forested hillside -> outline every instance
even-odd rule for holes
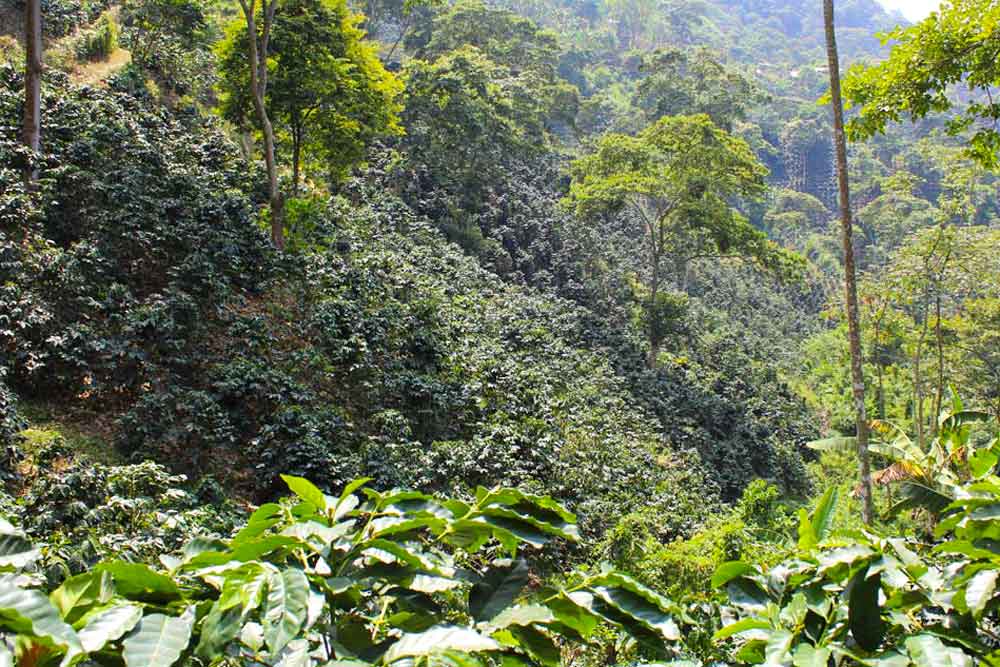
[[[1000,665],[997,523],[1000,404],[1000,105],[1000,5],[994,0],[954,0],[916,26],[871,0],[820,2],[719,0],[0,0],[0,667],[193,665],[487,667],[634,665]],[[830,87],[843,68],[847,147],[838,161],[840,97]]]

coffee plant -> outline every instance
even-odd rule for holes
[[[348,666],[403,664],[460,667],[499,662],[505,665],[560,665],[562,653],[574,644],[586,644],[599,628],[611,625],[630,635],[648,656],[671,657],[681,636],[679,610],[668,600],[625,575],[609,570],[573,573],[560,585],[541,585],[524,554],[556,540],[578,540],[575,517],[552,499],[506,488],[480,489],[469,500],[442,499],[414,491],[377,492],[362,478],[348,485],[339,497],[328,496],[302,477],[283,477],[296,498],[260,506],[230,540],[194,538],[179,553],[161,554],[159,567],[119,560],[106,561],[46,592],[31,568],[40,552],[24,535],[5,521],[0,527],[0,624],[5,640],[0,647],[6,665],[16,656],[18,665],[73,665],[85,660],[148,667],[168,667],[182,660],[223,661],[303,667],[316,664]]]

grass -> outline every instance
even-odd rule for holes
[[[74,68],[71,77],[76,84],[95,85],[105,80],[112,74],[127,65],[131,60],[131,52],[118,47],[107,59],[91,62],[78,63]]]
[[[22,447],[26,453],[33,454],[43,447],[59,439],[63,440],[70,450],[93,462],[109,465],[122,465],[125,461],[110,442],[106,433],[102,432],[100,423],[85,415],[71,415],[60,411],[58,406],[37,402],[23,402],[20,407],[21,414],[29,421],[29,427],[20,434],[25,438]]]

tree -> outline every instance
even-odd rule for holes
[[[23,121],[23,141],[30,152],[25,167],[25,182],[31,188],[37,178],[37,166],[35,162],[35,155],[40,149],[41,125],[41,98],[40,94],[42,63],[41,0],[25,0],[25,34],[26,50],[24,123]]]
[[[741,73],[719,62],[705,48],[691,49],[670,48],[655,51],[643,59],[641,70],[645,75],[637,86],[637,104],[644,110],[647,120],[652,121],[666,115],[706,113],[717,125],[730,132],[735,120],[744,120],[752,106],[767,99],[762,91]]]
[[[633,217],[642,230],[645,242],[646,322],[649,347],[648,365],[655,369],[665,327],[664,316],[677,310],[675,299],[665,299],[663,291],[672,270],[676,284],[684,286],[689,263],[697,258],[734,257],[751,258],[766,267],[788,272],[797,265],[796,257],[772,243],[730,204],[738,197],[756,198],[764,192],[767,169],[761,165],[746,142],[720,129],[706,114],[664,117],[635,136],[607,133],[598,142],[594,152],[571,163],[572,182],[566,203],[581,217],[623,212]]]
[[[363,157],[368,144],[376,137],[400,133],[398,97],[402,90],[402,83],[381,65],[373,45],[365,40],[363,32],[358,26],[363,17],[351,12],[344,0],[274,0],[276,9],[269,9],[273,17],[264,25],[268,36],[267,73],[257,77],[265,83],[262,104],[270,124],[263,124],[258,110],[256,123],[263,133],[266,151],[270,126],[272,151],[286,149],[292,173],[291,184],[292,195],[298,194],[303,173],[310,164],[321,165],[331,180],[337,181]],[[258,101],[249,99],[243,91],[255,89],[252,81],[248,82],[244,54],[250,42],[249,33],[242,24],[230,33],[220,48],[224,112],[239,124],[243,124],[252,105],[256,109]],[[272,159],[276,165],[284,161],[276,155]]]
[[[437,57],[433,62],[416,59],[407,64],[404,77],[406,81],[403,118],[407,133],[400,141],[403,157],[396,174],[403,194],[414,208],[443,224],[453,238],[461,240],[466,247],[475,246],[489,230],[479,228],[472,218],[494,205],[494,199],[502,198],[507,183],[529,164],[532,171],[538,171],[537,160],[545,154],[550,138],[547,121],[561,105],[557,96],[566,84],[549,79],[535,68],[518,70],[493,60],[474,46],[466,46]]]
[[[265,162],[268,178],[272,243],[281,251],[284,247],[283,208],[283,197],[279,187],[275,150],[275,138],[266,103],[268,76],[268,56],[270,35],[278,0],[261,0],[262,28],[258,35],[256,15],[256,0],[239,0],[246,21],[248,58],[246,65],[249,75],[249,83],[248,88],[263,137]]]
[[[400,107],[396,101],[403,85],[378,62],[374,47],[364,40],[364,34],[358,27],[361,17],[350,12],[344,0],[283,0],[274,19],[270,40],[269,83],[266,104],[276,129],[277,146],[288,145],[292,172],[292,194],[298,193],[304,168],[309,158],[326,169],[331,180],[339,180],[347,170],[361,159],[369,142],[377,136],[402,132],[397,117]],[[223,104],[224,112],[238,123],[244,123],[250,101],[240,92],[247,89],[240,54],[248,35],[241,29],[231,33],[221,48],[223,85],[227,95]]]
[[[180,95],[194,94],[205,100],[215,97],[212,90],[214,69],[210,44],[214,39],[214,29],[202,0],[124,0],[119,15],[124,31],[124,44],[131,54],[132,63],[148,72],[159,86],[171,88]],[[246,49],[245,44],[242,53],[244,70]]]
[[[946,127],[950,134],[961,135],[973,131],[968,140],[969,154],[986,167],[1000,166],[1000,129],[995,121],[1000,115],[1000,101],[994,99],[992,92],[1000,79],[1000,4],[993,0],[953,0],[918,24],[890,32],[883,40],[895,42],[888,59],[876,65],[854,65],[844,83],[844,93],[849,101],[860,108],[860,113],[847,125],[851,139],[866,139],[884,131],[888,122],[898,122],[905,114],[915,121],[935,112],[949,112],[961,105],[965,106],[949,118]],[[954,86],[964,86],[969,92],[961,97],[949,93]]]
[[[824,16],[831,95],[841,220],[841,231],[843,250],[845,299],[851,360],[852,384],[856,415],[857,445],[863,520],[867,525],[873,521],[873,509],[871,485],[871,474],[868,447],[868,420],[866,411],[860,326],[852,234],[852,223],[846,147],[838,56],[834,23],[834,11],[833,0],[824,0]]]

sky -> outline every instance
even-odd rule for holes
[[[931,11],[938,8],[940,0],[878,0],[882,5],[889,9],[898,9],[909,19],[913,21],[919,20],[926,17]]]

